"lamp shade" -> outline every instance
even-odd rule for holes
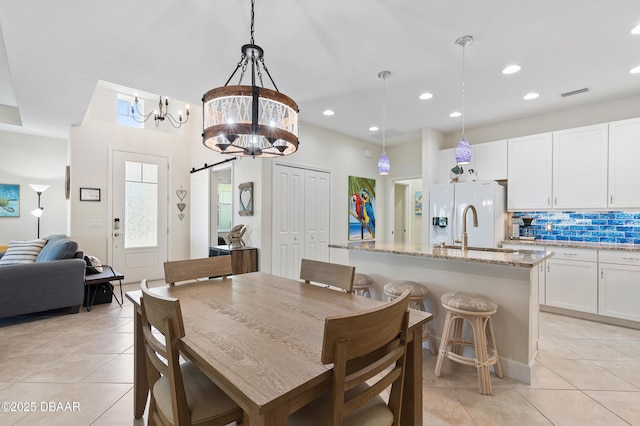
[[[35,216],[39,218],[42,216],[43,210],[42,208],[37,208],[29,212],[34,216]]]
[[[40,193],[44,192],[45,191],[49,188],[49,185],[33,184],[29,184],[29,185],[35,192]]]
[[[469,164],[471,160],[471,147],[467,139],[463,137],[460,140],[456,148],[456,160],[457,164]]]
[[[384,151],[380,156],[378,160],[378,173],[381,175],[388,175],[390,170],[390,162],[388,157],[386,153]]]

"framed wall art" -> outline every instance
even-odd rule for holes
[[[348,176],[348,191],[349,197],[348,201],[349,223],[349,232],[348,237],[349,241],[360,240],[371,240],[375,239],[375,220],[376,200],[375,179],[371,179],[362,177]]]
[[[16,184],[0,184],[0,217],[19,217],[20,213],[19,209],[20,203],[20,185]]]
[[[101,201],[101,197],[100,190],[99,188],[80,188],[80,201],[93,201],[97,202]]]
[[[240,216],[253,216],[253,182],[247,182],[239,185],[239,212],[238,212]]]

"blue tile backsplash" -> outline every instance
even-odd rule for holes
[[[617,211],[601,212],[561,212],[546,211],[542,212],[514,212],[513,216],[528,216],[533,218],[532,225],[534,229],[536,239],[555,241],[573,241],[580,242],[640,244],[640,212]],[[546,223],[552,223],[552,231],[546,231]]]

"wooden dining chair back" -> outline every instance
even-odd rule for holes
[[[172,286],[177,282],[195,280],[201,278],[217,277],[221,276],[226,279],[227,276],[232,274],[232,267],[231,256],[214,256],[212,257],[175,261],[169,261],[164,263],[165,278],[165,282]]]
[[[301,262],[300,278],[307,283],[314,282],[340,288],[349,293],[353,293],[353,285],[355,274],[355,267],[347,265],[326,262],[307,259],[303,258]]]
[[[353,314],[326,318],[321,357],[322,364],[333,364],[333,377],[330,395],[315,400],[292,415],[290,425],[328,425],[339,426],[343,424],[366,425],[372,424],[399,425],[403,389],[409,315],[409,290],[400,297],[380,307],[366,311]],[[391,386],[388,403],[379,395]]]
[[[159,296],[150,291],[144,278],[141,283],[142,294],[141,303],[143,337],[147,363],[147,376],[151,393],[149,409],[149,424],[166,425],[189,425],[193,424],[224,425],[234,421],[242,421],[243,411],[200,370],[190,362],[180,363],[179,341],[185,334],[179,299]],[[163,335],[162,339],[154,333],[153,329]]]

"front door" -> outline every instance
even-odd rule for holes
[[[164,157],[113,150],[112,168],[112,230],[111,234],[112,260],[113,267],[125,276],[125,282],[137,282],[144,278],[151,279],[163,279],[164,275],[163,265],[168,256],[168,227],[167,223],[168,199],[167,195],[168,177],[168,159]]]

